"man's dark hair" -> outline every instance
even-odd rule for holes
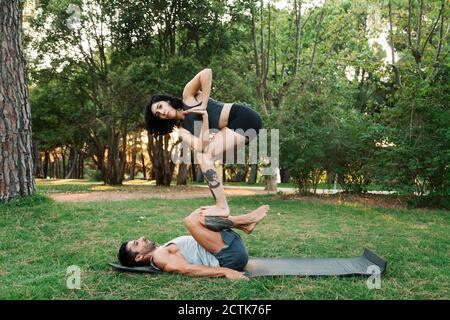
[[[165,135],[173,131],[174,127],[179,126],[181,121],[172,119],[170,120],[158,119],[151,111],[151,107],[155,102],[164,101],[168,101],[171,106],[176,109],[183,109],[183,103],[181,99],[167,95],[155,95],[151,97],[150,102],[146,105],[144,113],[146,130],[155,136]]]
[[[141,265],[139,262],[135,261],[135,258],[138,254],[134,253],[127,249],[127,243],[129,242],[123,242],[120,247],[118,255],[118,258],[121,264],[128,267],[133,267]]]

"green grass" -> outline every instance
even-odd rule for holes
[[[388,271],[382,278],[382,289],[368,290],[365,277],[272,277],[256,278],[246,282],[233,282],[226,279],[195,278],[173,274],[150,275],[119,273],[108,267],[106,263],[115,261],[118,247],[121,241],[144,235],[160,243],[186,233],[181,219],[201,205],[212,203],[211,199],[167,200],[160,199],[83,203],[54,203],[41,194],[18,202],[0,205],[0,299],[449,299],[448,283],[450,283],[450,216],[448,211],[398,210],[383,208],[370,208],[357,205],[338,205],[304,202],[296,200],[283,200],[277,196],[229,197],[232,214],[245,213],[263,204],[269,204],[272,210],[251,236],[242,234],[250,255],[264,257],[298,256],[305,257],[343,257],[360,255],[365,246],[388,259]],[[69,290],[66,286],[66,268],[74,264],[81,268],[81,290]]]

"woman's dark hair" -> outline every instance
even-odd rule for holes
[[[173,131],[174,127],[179,126],[180,124],[179,120],[166,120],[158,119],[151,111],[151,107],[155,102],[164,101],[168,101],[171,106],[176,109],[182,109],[183,103],[181,99],[167,95],[153,95],[148,105],[146,105],[144,114],[145,116],[145,121],[146,129],[155,136],[164,135]]]
[[[142,263],[136,261],[135,258],[138,254],[134,253],[127,249],[127,243],[129,242],[123,242],[120,247],[118,255],[118,258],[120,262],[123,266],[132,267],[143,265]]]

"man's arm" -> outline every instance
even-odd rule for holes
[[[227,268],[223,267],[212,267],[201,265],[196,265],[185,263],[186,264],[172,263],[168,263],[163,269],[163,271],[183,274],[191,276],[221,277],[225,277],[229,279],[235,280],[240,279],[248,279],[243,272],[239,272],[232,269]]]
[[[194,265],[189,263],[181,256],[177,254],[179,251],[177,247],[173,245],[168,246],[160,249],[153,255],[153,261],[157,267],[166,272],[171,272],[194,276],[221,277],[225,277],[229,279],[242,279],[249,280],[245,276],[243,272],[239,272],[229,268],[219,267],[212,267],[201,265]]]

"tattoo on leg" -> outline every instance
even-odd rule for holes
[[[209,187],[213,189],[216,188],[220,185],[220,180],[219,182],[218,177],[216,171],[213,169],[208,169],[204,174],[208,183]]]
[[[206,216],[205,219],[205,226],[210,230],[218,232],[225,229],[229,229],[233,227],[234,223],[230,220],[229,219],[215,216]]]
[[[210,189],[210,193],[211,192],[213,197],[215,201],[217,201],[216,197],[213,191],[213,190]]]

